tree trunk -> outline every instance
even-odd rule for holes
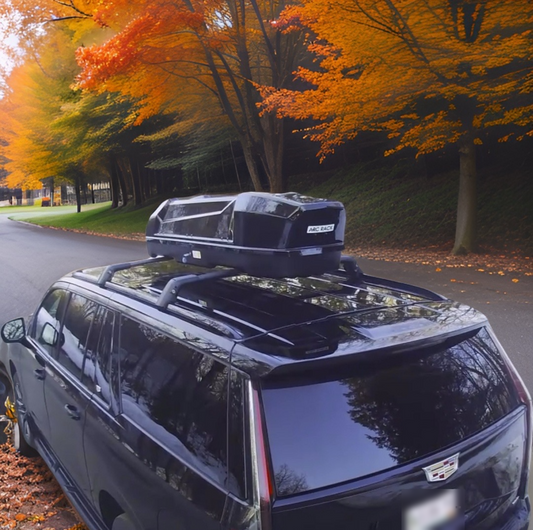
[[[110,164],[110,179],[111,199],[112,203],[111,206],[112,210],[118,208],[120,191],[119,182],[116,166],[112,158]]]
[[[51,176],[50,185],[50,206],[52,207],[54,206],[55,196],[54,178],[52,177]]]
[[[242,193],[242,187],[239,172],[234,153],[233,146],[232,142],[230,140],[230,147],[233,161],[235,169],[237,179],[239,187],[239,189]]]
[[[143,204],[143,199],[142,188],[140,180],[140,175],[138,165],[132,157],[128,157],[129,168],[131,175],[133,187],[134,203],[137,206]]]
[[[262,140],[264,152],[263,165],[268,176],[271,193],[282,193],[286,191],[287,183],[283,176],[283,121],[272,115],[267,115],[262,118],[263,130],[263,136]]]
[[[261,183],[259,172],[256,161],[254,155],[251,143],[248,139],[242,139],[241,144],[247,168],[249,172],[255,191],[263,191],[263,187]]]
[[[95,204],[95,196],[94,187],[94,183],[90,185],[91,187],[91,196],[92,204]]]
[[[128,189],[125,177],[124,172],[119,163],[117,158],[114,158],[114,162],[113,166],[115,167],[122,196],[122,207],[126,206],[128,203]]]
[[[81,180],[79,175],[76,175],[75,184],[76,203],[77,205],[77,213],[81,213]]]
[[[476,158],[475,145],[472,138],[468,137],[462,141],[459,148],[460,158],[460,175],[456,230],[455,243],[452,253],[456,255],[463,255],[474,251],[476,247],[476,227],[477,205],[477,187]]]
[[[163,193],[163,188],[162,175],[160,170],[156,170],[155,176],[156,180],[156,191],[157,195],[162,195]]]
[[[82,204],[84,204],[84,205],[88,204],[87,195],[87,184],[83,176],[81,176],[80,179],[80,187],[83,194],[83,199]]]

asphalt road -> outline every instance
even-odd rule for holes
[[[147,255],[144,243],[46,229],[9,220],[6,214],[0,211],[0,323],[33,312],[49,285],[64,274],[75,269],[143,258]],[[395,263],[360,259],[359,263],[366,273],[419,285],[475,307],[487,315],[501,342],[520,372],[529,389],[533,391],[533,277],[511,275],[499,276],[482,273],[469,269],[444,269],[440,272],[435,272],[435,266]]]

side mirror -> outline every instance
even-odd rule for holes
[[[23,318],[18,318],[5,323],[0,333],[3,340],[7,343],[14,343],[21,342],[26,336],[25,322]]]
[[[58,333],[52,324],[46,322],[42,329],[39,343],[54,347],[58,344]]]

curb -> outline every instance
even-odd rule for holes
[[[24,221],[17,220],[9,217],[8,218],[10,221],[20,223],[29,226],[33,227],[37,227],[41,229],[45,228],[44,227],[36,224]]]
[[[110,238],[119,240],[123,240],[139,242],[145,242],[145,235],[140,233],[138,237],[132,236],[122,236],[114,234],[107,234],[68,228],[48,226],[44,226],[28,222],[16,220],[17,219],[10,219],[11,221],[42,229],[48,229],[57,231],[68,232],[100,237]]]

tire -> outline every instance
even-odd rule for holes
[[[135,529],[129,518],[125,514],[121,514],[121,515],[114,519],[111,530],[135,530]]]
[[[19,380],[16,372],[13,376],[13,389],[10,389],[9,394],[10,399],[15,403],[15,412],[17,419],[13,426],[11,437],[11,443],[18,453],[27,457],[34,457],[38,454],[33,445],[33,438],[31,432],[25,413],[25,408],[22,400]]]

